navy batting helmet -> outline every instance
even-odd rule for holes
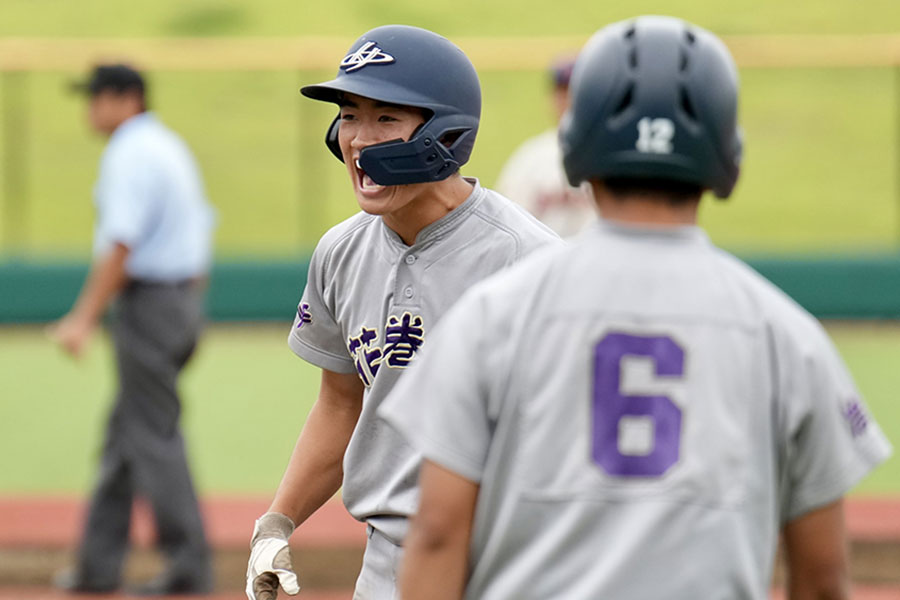
[[[608,26],[594,35],[582,51],[575,65],[570,88],[571,105],[560,125],[560,141],[567,175],[573,186],[587,179],[619,178],[664,179],[695,184],[711,189],[719,198],[729,197],[737,181],[742,150],[741,132],[737,124],[738,75],[736,67],[725,45],[710,32],[675,18],[646,16]]]
[[[396,140],[370,146],[362,150],[359,158],[360,166],[378,185],[393,185],[440,181],[454,173],[470,158],[480,118],[481,102],[480,84],[474,68],[463,52],[449,40],[430,31],[410,26],[390,25],[371,30],[358,39],[341,62],[336,79],[319,84],[305,86],[300,90],[306,96],[318,100],[339,103],[344,93],[351,93],[382,102],[425,109],[429,116],[408,141]],[[326,136],[326,143],[335,156],[344,161],[336,139],[340,121],[338,116],[333,122]]]

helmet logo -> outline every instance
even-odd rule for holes
[[[675,132],[675,125],[670,119],[664,118],[658,118],[652,119],[648,117],[644,117],[637,123],[638,137],[635,146],[637,150],[643,153],[662,154],[670,154],[673,150],[672,142]]]
[[[395,62],[394,57],[386,53],[378,47],[376,42],[370,41],[363,45],[356,51],[344,57],[340,64],[340,68],[345,69],[346,72],[351,72],[362,68],[370,64],[386,64]]]

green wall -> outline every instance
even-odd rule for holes
[[[900,318],[900,254],[878,254],[862,256],[846,256],[744,257],[750,265],[785,291],[817,317],[857,319]],[[306,281],[308,256],[289,261],[219,262],[213,268],[208,299],[210,318],[216,321],[247,321],[290,320]],[[58,318],[68,309],[76,296],[87,271],[87,264],[16,261],[0,262],[0,322],[11,323],[42,322]]]

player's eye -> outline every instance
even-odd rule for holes
[[[397,121],[399,120],[394,117],[389,115],[383,115],[379,116],[379,122],[392,122]]]
[[[351,113],[342,113],[340,117],[342,121],[351,121],[356,119],[355,115]]]

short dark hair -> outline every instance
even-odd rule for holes
[[[637,196],[655,196],[665,198],[672,204],[679,204],[700,199],[705,188],[698,184],[666,179],[644,178],[610,177],[602,180],[606,188],[616,197]]]
[[[102,64],[95,66],[86,80],[73,83],[73,89],[94,96],[104,91],[111,91],[118,94],[129,92],[138,93],[142,98],[145,94],[146,84],[142,74],[128,65],[119,63],[120,64]]]
[[[550,66],[550,74],[553,86],[558,89],[568,89],[575,62],[575,56],[566,56],[557,57]]]

